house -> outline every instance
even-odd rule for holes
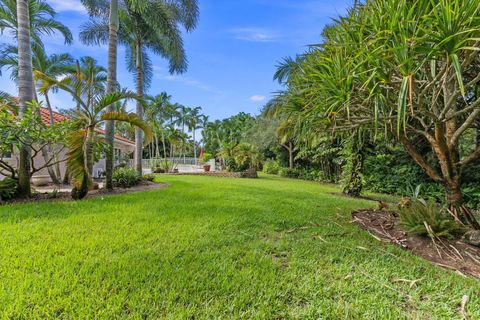
[[[135,150],[135,142],[119,135],[115,135],[114,145],[115,162],[117,166],[122,161],[126,159],[130,159]],[[105,158],[104,157],[95,163],[93,169],[93,178],[100,178],[105,170]],[[45,125],[50,125],[50,111],[46,108],[40,108],[40,113],[42,121]],[[3,154],[3,160],[6,160],[10,164],[15,167],[19,157],[14,153]],[[54,122],[57,123],[68,120],[68,117],[57,112],[53,112]],[[35,166],[39,168],[45,164],[45,160],[41,154],[38,154],[34,159]],[[47,169],[45,168],[34,174],[35,177],[47,177],[49,178]],[[66,169],[66,162],[64,161],[60,163],[60,171],[62,176],[64,176]],[[64,150],[57,155],[60,160],[65,159],[68,150]],[[105,130],[98,128],[96,130],[100,137],[105,136]],[[0,178],[3,178],[1,174],[0,173]]]

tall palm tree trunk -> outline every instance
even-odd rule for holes
[[[94,133],[95,127],[89,127],[87,132],[87,136],[85,140],[85,149],[84,147],[85,153],[84,157],[85,161],[85,167],[87,170],[87,175],[88,185],[91,185],[93,173],[94,159]]]
[[[197,165],[197,156],[196,147],[195,132],[196,131],[194,127],[193,132],[193,145],[194,157],[195,165]]]
[[[143,68],[142,45],[138,40],[136,47],[136,56],[137,88],[137,94],[140,99],[143,98],[144,79]],[[143,148],[143,132],[138,126],[135,130],[135,166],[138,174],[141,175],[143,174],[142,166]],[[137,115],[140,119],[144,119],[144,112],[142,103],[138,100],[136,103],[136,111]]]
[[[27,112],[27,103],[34,100],[34,86],[33,79],[32,56],[30,33],[30,22],[28,2],[27,0],[17,0],[17,9],[18,31],[17,37],[18,39],[18,80],[19,100],[20,108],[19,113],[21,117]],[[26,145],[21,145],[19,152],[19,170],[18,174],[19,180],[19,194],[28,196],[31,192],[30,181],[30,148]]]
[[[110,5],[109,28],[108,66],[107,79],[107,93],[112,93],[116,91],[117,87],[117,41],[119,24],[118,9],[118,0],[112,0]],[[106,187],[109,191],[113,189],[113,180],[114,156],[114,146],[115,122],[112,120],[106,122],[106,136],[105,136],[108,147],[106,151]],[[111,105],[107,108],[107,112],[111,112],[114,111],[113,105]]]

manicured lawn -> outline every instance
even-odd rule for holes
[[[350,210],[376,204],[332,195],[336,188],[314,183],[262,176],[259,180],[238,180],[209,177],[161,176],[158,180],[172,184],[166,189],[78,202],[58,202],[0,207],[0,316],[7,318],[99,318],[110,319],[123,317],[185,319],[253,318],[344,319],[357,318],[380,319],[418,318],[449,319],[460,318],[459,307],[463,294],[471,297],[466,309],[472,318],[480,318],[479,282],[436,267],[393,246],[382,244],[350,223]],[[408,283],[395,279],[423,279],[411,288]]]

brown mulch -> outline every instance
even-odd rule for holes
[[[437,239],[415,235],[407,234],[399,224],[398,218],[395,217],[393,213],[384,211],[360,210],[352,213],[354,221],[371,234],[376,239],[383,242],[389,242],[397,245],[441,267],[453,270],[462,275],[470,275],[480,279],[480,248],[468,244],[460,240]]]
[[[163,183],[157,183],[146,181],[144,181],[133,187],[129,188],[116,188],[111,191],[105,189],[93,190],[89,191],[89,192],[85,199],[90,199],[114,195],[129,193],[133,193],[166,188],[170,185]],[[73,201],[70,192],[59,192],[55,194],[51,193],[33,193],[30,197],[26,198],[16,198],[0,202],[0,206],[8,204],[24,203],[28,203],[42,201]]]

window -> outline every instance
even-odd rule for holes
[[[119,149],[115,148],[114,151],[114,158],[117,160],[121,160],[121,158],[122,154],[121,149]]]
[[[12,159],[12,152],[10,151],[3,151],[5,152],[0,152],[0,158],[6,160]]]

